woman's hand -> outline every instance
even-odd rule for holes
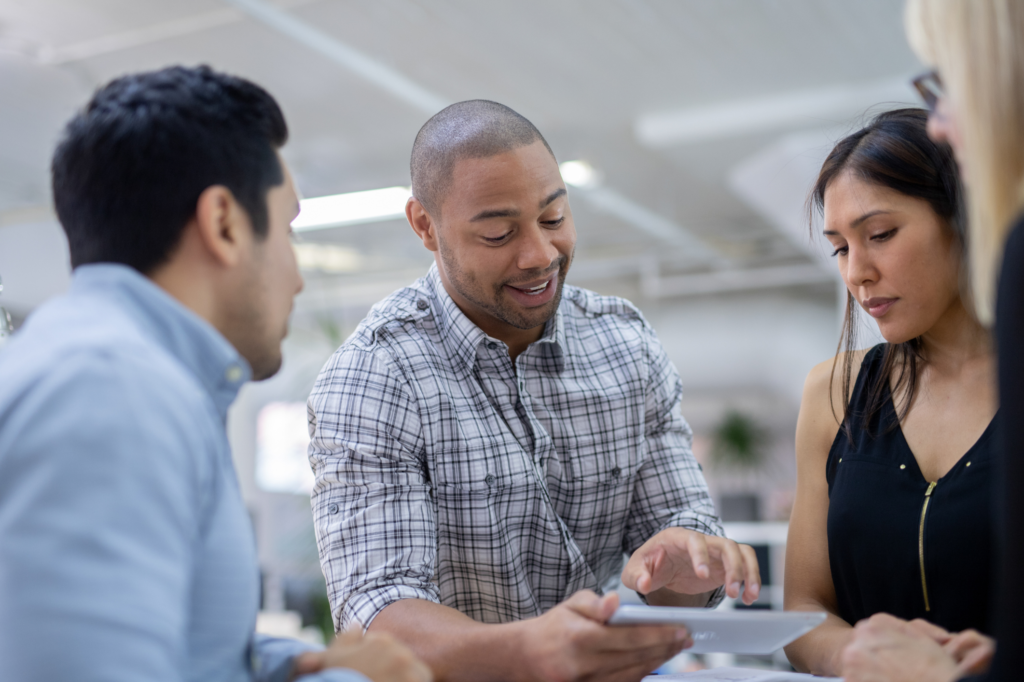
[[[943,646],[944,650],[955,660],[962,675],[974,675],[986,672],[991,664],[995,651],[996,645],[995,640],[974,630],[967,630],[952,636]]]
[[[963,631],[959,633],[951,633],[936,625],[922,619],[915,619],[908,624],[912,627],[935,640],[956,662],[963,675],[972,675],[984,673],[988,668],[995,653],[995,640],[972,629]]]
[[[842,670],[846,682],[950,682],[968,674],[983,672],[988,666],[994,652],[994,640],[971,630],[954,635],[924,621],[907,622],[886,614],[878,614],[856,624],[853,641],[842,651]]]

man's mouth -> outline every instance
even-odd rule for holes
[[[529,295],[538,295],[545,291],[552,283],[553,279],[549,279],[540,285],[528,288],[520,287],[511,287]]]
[[[557,288],[558,269],[543,280],[528,282],[518,285],[505,284],[504,286],[513,299],[523,306],[532,307],[545,304],[552,299]]]

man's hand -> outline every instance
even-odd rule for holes
[[[301,654],[296,658],[292,674],[292,679],[328,668],[347,668],[361,673],[374,682],[431,682],[433,678],[431,671],[405,646],[386,633],[370,633],[364,636],[360,626],[338,635],[326,650]]]
[[[886,614],[877,614],[855,625],[853,641],[841,652],[843,678],[848,682],[950,682],[964,675],[966,670],[959,667],[951,654],[944,649],[940,641],[945,638],[947,645],[956,638],[943,630],[930,624],[917,621],[910,623]]]
[[[740,597],[741,583],[745,584],[741,599],[747,606],[756,600],[760,592],[761,582],[756,554],[750,546],[738,544],[726,538],[706,535],[682,528],[669,528],[658,533],[645,543],[632,555],[621,576],[623,585],[645,595],[664,588],[680,594],[694,595],[712,591],[725,583],[727,596],[735,599]]]
[[[585,589],[538,617],[522,622],[523,677],[534,680],[551,681],[591,680],[605,682],[636,682],[693,643],[686,629],[673,626],[607,626],[607,621],[619,606],[618,595],[612,594],[601,597]]]

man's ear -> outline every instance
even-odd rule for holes
[[[220,185],[213,185],[204,190],[198,199],[195,218],[201,242],[211,257],[220,264],[226,267],[232,267],[239,262],[253,237],[252,227],[247,213],[241,206],[228,188]]]
[[[437,226],[420,201],[414,197],[410,197],[406,205],[406,214],[409,224],[428,250],[434,252],[438,251]]]

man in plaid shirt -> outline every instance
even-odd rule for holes
[[[324,367],[309,400],[310,458],[317,478],[312,503],[319,549],[337,628],[357,623],[398,636],[427,661],[439,679],[639,679],[691,643],[687,631],[669,627],[609,627],[606,622],[618,604],[616,594],[598,595],[615,575],[653,604],[713,607],[725,594],[753,602],[761,585],[753,549],[725,539],[691,448],[691,430],[678,412],[682,383],[649,325],[630,302],[563,285],[577,239],[565,187],[549,145],[530,122],[502,104],[479,100],[452,105],[425,123],[414,143],[408,221],[437,261],[425,277],[380,302]]]

